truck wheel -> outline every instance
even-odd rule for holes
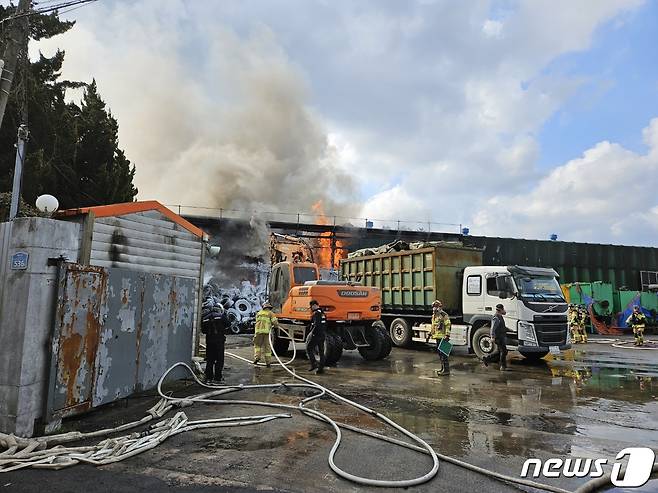
[[[343,344],[342,339],[338,336],[334,334],[327,334],[325,340],[325,366],[334,366],[340,359],[342,355],[343,349]]]
[[[389,334],[383,322],[377,321],[372,324],[373,329],[378,330],[382,335],[385,343],[383,347],[382,353],[378,359],[382,359],[388,356],[392,349],[393,344]]]
[[[381,359],[386,347],[386,342],[385,335],[374,327],[365,330],[365,338],[369,345],[368,347],[358,347],[358,351],[365,360],[369,361],[373,361]]]
[[[525,353],[521,352],[520,354],[526,359],[533,362],[537,362],[549,353],[549,351],[542,351],[540,352]]]
[[[472,347],[477,357],[481,359],[486,356],[494,354],[498,352],[498,350],[493,340],[490,335],[490,327],[488,324],[477,329],[473,336],[472,343]]]
[[[275,335],[273,339],[273,348],[277,355],[282,356],[288,353],[290,344],[290,340],[281,338]]]
[[[411,341],[412,337],[412,332],[408,322],[402,318],[396,318],[391,322],[390,329],[390,337],[392,341],[396,346],[400,347],[404,347],[408,346]]]

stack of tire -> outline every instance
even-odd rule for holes
[[[220,319],[224,314],[224,308],[216,297],[208,296],[204,301],[202,305],[202,321],[205,322],[212,320]]]
[[[222,299],[222,304],[227,310],[227,315],[231,324],[231,331],[236,334],[241,333],[245,333],[253,331],[253,323],[256,314],[261,308],[261,304],[259,300],[255,299],[251,300],[244,298],[240,298],[233,300],[225,295]]]

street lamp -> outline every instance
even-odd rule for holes
[[[52,195],[46,194],[39,196],[36,200],[36,204],[37,209],[44,213],[51,215],[58,210],[59,204],[57,198]]]

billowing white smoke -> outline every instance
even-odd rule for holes
[[[325,128],[309,105],[309,96],[303,73],[287,56],[267,27],[253,27],[247,36],[222,27],[217,18],[204,17],[196,7],[186,2],[171,0],[167,2],[118,2],[100,3],[76,13],[77,25],[66,34],[32,46],[49,54],[56,48],[66,49],[63,77],[87,82],[96,77],[100,92],[119,123],[120,144],[135,165],[139,199],[156,199],[168,204],[270,211],[310,212],[312,204],[322,200],[325,212],[334,215],[352,215],[360,208],[355,202],[355,187],[352,178],[337,166],[336,150],[329,145]]]

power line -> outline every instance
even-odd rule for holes
[[[28,17],[34,15],[42,14],[62,9],[66,9],[68,7],[82,6],[86,4],[98,1],[99,0],[72,0],[60,3],[55,5],[47,6],[40,8],[33,9],[29,11],[18,14],[12,15],[4,19],[0,20],[0,24],[5,22],[24,17]],[[71,9],[66,11],[68,12],[76,9]]]
[[[98,204],[103,202],[85,192],[78,184],[73,183],[73,181],[69,178],[67,174],[60,169],[54,162],[48,162],[60,175],[70,185],[75,188],[77,187],[78,191],[89,199]]]
[[[68,13],[82,8],[86,5],[83,4],[78,6],[70,8],[66,10],[59,11],[58,14],[60,15]],[[97,0],[93,0],[95,1]]]

